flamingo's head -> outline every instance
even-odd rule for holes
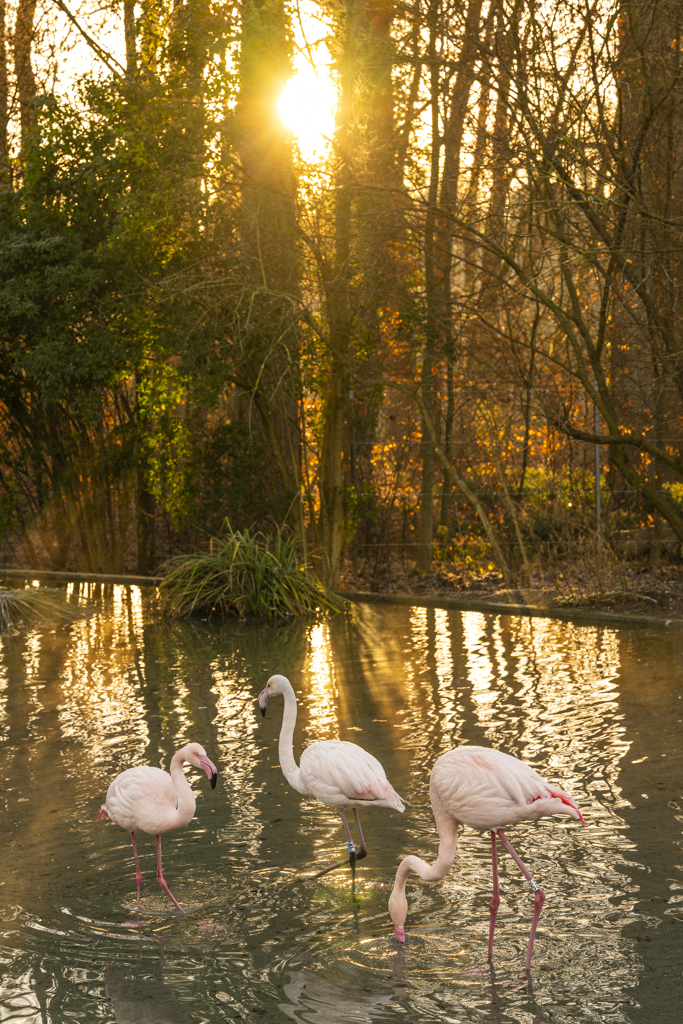
[[[388,907],[391,919],[394,926],[394,933],[396,938],[401,944],[405,944],[405,937],[404,926],[408,909],[407,900],[405,896],[405,883],[404,882],[402,887],[396,885],[389,899]]]
[[[285,677],[277,674],[270,677],[267,682],[265,687],[259,696],[258,701],[258,705],[262,715],[265,717],[267,704],[270,697],[279,694],[284,694],[287,689],[292,689],[289,680]]]
[[[217,774],[217,768],[208,757],[203,747],[197,743],[190,743],[184,749],[184,759],[197,768],[204,770],[210,781],[212,790],[216,786]]]

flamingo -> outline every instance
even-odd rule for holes
[[[185,913],[171,892],[164,878],[161,854],[161,834],[187,825],[194,815],[196,807],[195,796],[184,774],[182,765],[186,762],[205,771],[213,789],[216,785],[217,769],[200,744],[191,742],[176,752],[171,761],[170,774],[158,768],[147,766],[134,767],[121,772],[109,785],[105,801],[96,820],[110,818],[131,833],[136,872],[137,908],[139,913],[140,902],[141,874],[136,847],[135,832],[140,831],[155,835],[157,856],[157,881],[178,910]]]
[[[404,812],[403,801],[388,781],[383,767],[375,757],[354,743],[335,740],[316,742],[304,750],[297,767],[293,752],[293,734],[297,711],[295,693],[289,680],[281,675],[272,675],[258,698],[259,709],[264,718],[269,698],[278,694],[284,696],[284,713],[279,739],[279,754],[280,766],[289,784],[302,795],[314,797],[327,806],[338,808],[347,842],[352,879],[355,880],[355,863],[365,857],[367,853],[358,815],[357,807],[373,806],[388,807]],[[361,848],[356,851],[343,807],[352,807]],[[318,873],[317,877],[335,868],[330,868]],[[336,868],[347,862],[342,861]]]
[[[545,895],[514,849],[503,831],[503,827],[557,813],[567,814],[586,824],[575,801],[559,787],[549,784],[532,768],[517,758],[497,750],[476,746],[464,746],[445,753],[434,764],[430,779],[430,798],[439,836],[438,860],[432,865],[413,855],[404,858],[399,865],[389,903],[389,910],[398,942],[405,943],[404,925],[408,908],[405,889],[408,873],[415,872],[426,881],[440,880],[451,868],[456,853],[458,824],[463,823],[477,830],[491,831],[493,881],[493,897],[490,903],[488,958],[492,958],[495,923],[500,900],[498,887],[497,840],[501,841],[527,880],[534,894],[534,910],[526,961],[526,971],[530,968],[535,935]]]

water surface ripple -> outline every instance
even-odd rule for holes
[[[321,1022],[619,1022],[677,1024],[683,1017],[683,685],[680,632],[662,628],[619,628],[436,609],[358,605],[346,617],[289,626],[200,622],[173,624],[158,618],[152,599],[136,588],[69,585],[69,601],[93,603],[96,611],[73,623],[17,632],[0,644],[0,770],[2,774],[4,841],[0,850],[0,1021],[60,1022]],[[489,838],[463,827],[455,866],[443,881],[430,885],[411,875],[405,950],[393,938],[386,905],[397,863],[409,851],[433,861],[438,843],[428,797],[428,773],[439,754],[463,742],[495,746],[523,759],[577,797],[589,827],[564,817],[523,824],[510,831],[513,843],[547,893],[529,978],[522,973],[533,899],[513,862],[501,852],[501,901],[492,967],[485,959],[491,877]],[[356,741],[376,755],[408,805],[404,814],[377,808],[362,815],[369,855],[360,865],[354,893],[347,869],[310,882],[306,872],[340,858],[345,850],[337,813],[291,792],[278,767],[277,743],[282,703],[272,700],[265,721],[256,715],[255,698],[271,672],[288,674],[300,698],[294,750],[321,738]],[[202,743],[220,769],[214,793],[201,772],[187,771],[198,798],[195,820],[163,841],[166,878],[188,914],[179,918],[155,882],[154,840],[140,834],[144,928],[133,928],[135,885],[129,835],[112,823],[95,823],[110,778],[138,762],[167,768],[173,751],[191,739]]]

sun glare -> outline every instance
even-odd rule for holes
[[[334,129],[334,113],[336,101],[336,90],[325,66],[313,68],[308,61],[302,61],[297,68],[294,77],[289,81],[280,98],[278,105],[279,112],[284,122],[297,138],[304,159],[313,160],[322,156],[327,149]]]
[[[297,0],[292,21],[292,26],[297,53],[294,59],[294,74],[283,91],[278,104],[278,111],[283,121],[296,137],[303,159],[314,163],[323,158],[329,148],[334,129],[334,122],[337,99],[335,85],[330,75],[331,57],[326,42],[330,28],[320,16],[320,8],[309,0]]]

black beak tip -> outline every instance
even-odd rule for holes
[[[260,704],[258,706],[262,717],[265,717],[266,713],[266,709],[265,707],[261,707]]]
[[[217,780],[217,773],[213,773],[211,778],[210,783],[212,789],[215,789]]]

